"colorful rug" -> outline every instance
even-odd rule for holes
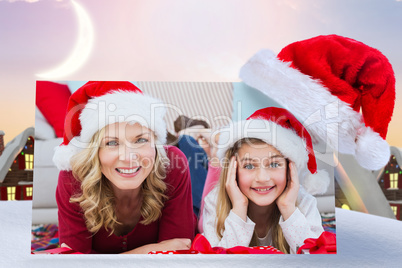
[[[324,231],[327,231],[332,233],[336,233],[336,228],[335,213],[323,213],[321,214],[322,220],[322,225],[324,229]]]
[[[58,226],[55,224],[49,224],[45,225],[35,226],[32,230],[31,251],[40,251],[57,248],[59,247]],[[332,233],[336,233],[335,214],[333,213],[322,213],[321,215],[322,219],[322,223],[324,230]]]
[[[55,224],[46,224],[48,225],[43,225],[33,228],[32,233],[31,247],[31,251],[39,251],[51,249],[59,247],[58,226]]]

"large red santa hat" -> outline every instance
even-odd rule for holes
[[[246,84],[261,91],[290,111],[301,120],[315,140],[322,140],[339,152],[354,155],[361,166],[370,170],[377,170],[383,167],[389,161],[390,153],[389,145],[385,140],[388,126],[393,112],[395,97],[395,79],[392,67],[386,57],[377,50],[355,40],[335,35],[327,35],[313,38],[293,43],[285,47],[277,56],[269,50],[262,50],[257,53],[241,68],[240,77]]]
[[[317,170],[317,165],[311,137],[305,127],[286,109],[274,107],[268,107],[256,111],[246,120],[235,122],[221,129],[218,144],[217,156],[222,160],[228,149],[232,147],[238,141],[244,138],[257,138],[274,147],[285,157],[295,163],[298,171],[301,183],[306,190],[312,194],[320,194],[325,193],[329,185],[330,181],[328,173],[324,170]]]
[[[53,160],[57,167],[61,170],[71,170],[71,166],[70,161],[71,157],[88,147],[90,141],[95,133],[110,124],[121,122],[138,123],[154,131],[156,138],[156,146],[165,144],[167,135],[166,124],[164,120],[165,112],[165,108],[162,101],[146,95],[138,88],[133,84],[129,82],[113,81],[90,81],[73,93],[70,97],[67,109],[67,113],[65,121],[63,143],[55,149]]]

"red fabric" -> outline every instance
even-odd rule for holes
[[[287,129],[293,130],[298,136],[306,142],[306,147],[308,154],[309,159],[307,164],[309,171],[313,174],[315,174],[317,170],[316,160],[313,148],[311,136],[305,128],[295,117],[295,116],[285,109],[281,108],[273,107],[268,107],[256,111],[250,116],[246,120],[255,119],[262,119],[266,120],[271,121]]]
[[[59,247],[61,248],[56,248],[47,250],[37,251],[32,251],[31,254],[83,254],[79,252],[77,252],[69,248],[65,247]]]
[[[336,245],[336,235],[333,233],[324,231],[319,238],[315,239],[311,238],[305,240],[303,246],[299,248],[297,254],[302,254],[303,249],[309,249],[309,253],[312,254],[336,254],[337,250]]]
[[[279,59],[284,61],[291,62],[291,66],[305,74],[319,80],[330,92],[341,100],[349,104],[356,112],[360,112],[361,107],[365,125],[371,127],[374,131],[379,133],[381,137],[385,139],[387,133],[388,125],[392,117],[395,101],[395,79],[393,69],[387,58],[379,51],[355,40],[335,35],[329,35],[327,36],[320,36],[305,40],[293,43],[284,48],[278,55]]]
[[[67,104],[71,93],[67,85],[52,82],[44,81],[36,81],[36,105],[46,119],[49,123],[54,129],[57,137],[63,137],[64,129],[64,121],[66,113],[67,108]]]
[[[188,250],[166,251],[158,251],[150,252],[150,254],[285,254],[271,246],[246,247],[242,246],[238,246],[231,248],[216,247],[212,247],[207,239],[202,235],[198,234],[195,238],[190,249]]]
[[[118,89],[129,91],[142,94],[142,91],[130,82],[116,81],[92,81],[88,82],[76,91],[74,93],[69,100],[67,110],[68,111],[65,120],[65,130],[63,142],[64,145],[68,145],[71,139],[76,136],[79,136],[81,131],[81,126],[79,118],[81,112],[85,107],[88,102],[88,100],[97,97],[99,97],[112,92]]]
[[[117,236],[113,234],[109,237],[109,232],[103,228],[94,235],[87,231],[82,211],[77,203],[69,203],[70,196],[80,192],[80,183],[74,179],[71,172],[63,171],[60,172],[56,193],[56,198],[58,206],[60,244],[65,243],[74,250],[83,253],[120,253],[145,245],[175,238],[185,238],[194,239],[196,224],[196,219],[192,209],[191,183],[187,160],[184,155],[178,148],[171,146],[167,146],[167,155],[171,162],[165,181],[168,188],[166,193],[169,198],[166,202],[162,211],[162,215],[159,220],[148,225],[138,223],[135,227],[129,234],[122,236]]]
[[[198,234],[194,240],[190,249],[190,250],[197,251],[204,254],[285,254],[280,251],[272,247],[251,247],[237,246],[232,248],[212,247],[207,239],[202,235]],[[270,250],[266,249],[270,248]]]

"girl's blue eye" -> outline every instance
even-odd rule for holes
[[[255,167],[251,164],[248,164],[243,167],[246,169],[252,169]]]
[[[138,143],[144,143],[148,142],[148,139],[144,138],[140,138],[135,142]]]
[[[106,143],[106,146],[117,146],[118,144],[118,142],[116,141],[110,141]]]
[[[280,164],[276,162],[271,162],[273,163],[270,163],[269,167],[274,168],[276,168],[280,166]]]

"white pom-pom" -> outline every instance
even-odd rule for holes
[[[357,137],[355,157],[358,163],[364,168],[370,170],[378,170],[382,168],[389,162],[390,156],[390,148],[388,144],[385,140],[381,138],[379,134],[368,127],[364,127],[360,132]]]
[[[58,169],[61,170],[69,171],[71,170],[71,166],[70,161],[71,157],[78,153],[81,149],[78,148],[70,144],[66,146],[65,145],[61,145],[55,148],[55,152],[53,157],[53,161]]]
[[[303,187],[307,190],[306,191],[313,195],[320,194],[322,194],[326,192],[330,183],[330,178],[328,173],[324,170],[317,170],[317,174],[312,174],[310,173],[307,175],[302,183]]]

